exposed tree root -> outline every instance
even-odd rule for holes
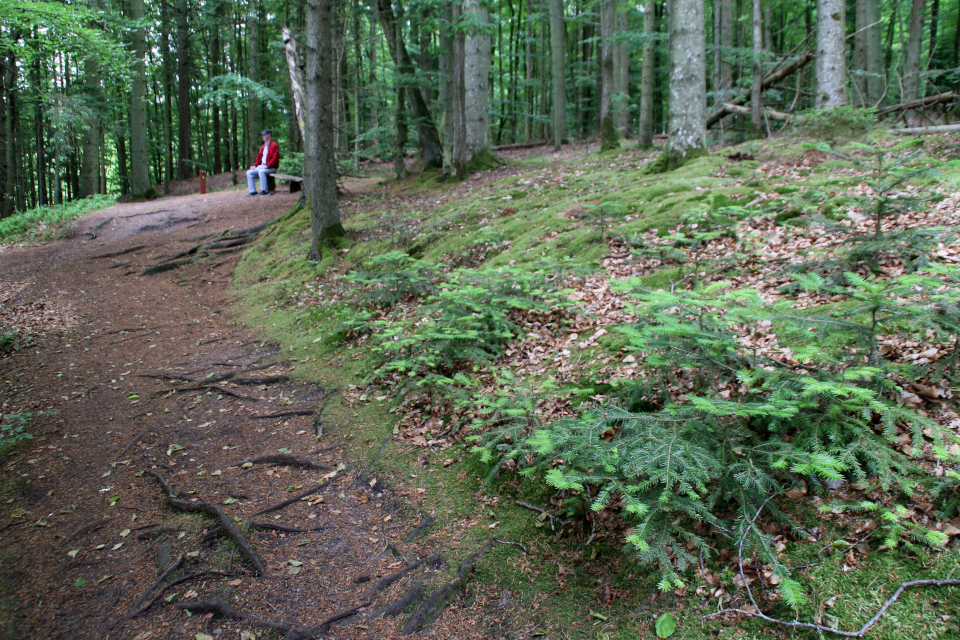
[[[421,580],[397,600],[377,610],[364,615],[364,620],[375,620],[384,617],[397,615],[403,612],[421,597],[425,583]]]
[[[276,464],[314,469],[331,470],[333,467],[302,457],[286,453],[271,453],[252,457],[245,460],[232,466],[239,466],[247,463],[256,464]]]
[[[168,495],[168,502],[173,506],[179,509],[192,512],[204,512],[217,518],[221,526],[226,532],[237,544],[242,552],[250,560],[257,572],[261,576],[266,574],[266,567],[257,553],[242,534],[234,525],[224,511],[217,505],[204,501],[191,502],[178,497],[175,487],[170,484],[158,473],[152,470],[147,470],[147,473],[154,477],[161,485]]]
[[[319,634],[324,632],[329,628],[332,623],[344,618],[350,617],[356,614],[362,609],[369,606],[372,602],[363,602],[355,606],[330,615],[312,628],[311,633],[313,635]]]
[[[216,239],[206,242],[201,242],[143,270],[139,275],[144,276],[153,275],[176,269],[212,255],[221,255],[238,251],[258,238],[259,234],[269,222],[246,229],[225,232],[223,235],[209,234],[195,238],[191,241],[206,240],[210,238]]]
[[[159,586],[160,586],[169,575],[183,564],[185,557],[182,553],[163,571],[155,582],[148,588],[144,592],[135,602],[130,612],[127,614],[126,619],[130,619],[146,610],[145,608],[141,609],[151,593]]]
[[[91,522],[90,522],[78,528],[69,538],[71,540],[75,539],[100,528],[116,519],[116,516],[99,519]]]
[[[275,530],[290,533],[300,533],[320,531],[324,530],[326,526],[321,526],[309,528],[299,528],[278,523],[266,522],[254,522],[249,525],[252,528]]]
[[[306,491],[274,505],[265,508],[251,515],[251,517],[260,515],[271,512],[276,511],[299,501],[303,498],[319,492],[331,483],[350,471],[352,464],[348,466],[331,478]]]
[[[368,592],[362,597],[366,600],[371,600],[381,591],[411,571],[427,563],[442,559],[441,554],[433,554],[433,555],[423,558],[402,568],[396,572],[388,575],[382,578],[372,585]]]
[[[93,256],[88,259],[93,260],[117,257],[138,251],[147,247],[147,245],[139,245],[122,250]]]
[[[192,613],[213,613],[228,618],[249,622],[259,627],[284,633],[285,640],[305,640],[314,634],[310,629],[296,622],[276,622],[241,613],[229,605],[219,600],[204,600],[173,604],[175,608],[188,611]]]
[[[267,414],[250,416],[255,419],[269,419],[292,416],[298,416],[311,415],[315,413],[317,409],[295,409],[293,410],[283,411]]]
[[[497,543],[494,539],[490,539],[479,549],[464,559],[460,566],[456,578],[434,591],[413,615],[401,631],[401,635],[410,635],[431,622],[436,616],[451,593],[462,587],[466,582],[476,561],[487,551]]]
[[[432,525],[435,520],[433,516],[428,515],[412,530],[407,535],[402,541],[405,545],[413,541],[421,535],[428,527]]]
[[[236,377],[231,379],[231,383],[238,385],[261,385],[280,384],[289,380],[289,377],[284,375],[280,375],[278,376],[256,377],[250,377],[244,378]]]

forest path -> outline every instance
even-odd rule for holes
[[[317,444],[313,415],[257,417],[297,409],[315,409],[325,393],[320,387],[286,381],[284,354],[262,342],[227,312],[232,300],[228,291],[236,254],[153,276],[138,276],[143,269],[194,244],[188,240],[203,234],[250,227],[276,218],[296,202],[295,194],[248,199],[244,189],[118,205],[82,218],[70,240],[0,252],[0,319],[36,334],[34,344],[0,360],[5,412],[42,411],[29,429],[36,438],[22,444],[0,469],[0,636],[23,638],[193,638],[202,633],[231,639],[256,628],[252,623],[205,615],[189,616],[160,600],[142,616],[125,619],[162,571],[183,554],[183,564],[171,577],[204,571],[226,571],[238,576],[205,575],[171,588],[178,600],[223,599],[244,614],[311,625],[361,603],[368,584],[356,584],[357,575],[375,580],[400,566],[384,544],[401,538],[413,527],[384,486],[350,466],[311,502],[296,501],[286,508],[251,518],[253,513],[316,485],[342,462],[333,433]],[[246,537],[266,565],[266,575],[255,578],[253,566],[233,543],[208,536],[216,520],[170,508],[150,469],[189,493],[183,497],[218,504],[231,518],[313,530],[304,534],[251,527]],[[280,450],[307,457],[325,467],[314,469],[258,464],[246,469],[234,465],[251,457]],[[323,638],[390,637],[396,626],[380,621],[324,629]],[[183,388],[245,370],[238,378],[187,392]],[[402,546],[409,559],[428,554],[413,543]]]

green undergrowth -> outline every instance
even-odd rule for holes
[[[355,385],[365,392],[350,404],[341,395],[328,404],[323,417],[330,434],[361,467],[387,442],[372,471],[391,490],[406,496],[411,521],[430,513],[450,570],[492,535],[527,546],[498,545],[477,565],[476,580],[509,591],[525,628],[538,623],[548,638],[654,638],[653,621],[663,612],[675,615],[678,638],[814,638],[815,634],[748,619],[730,627],[702,616],[731,605],[723,593],[749,604],[735,582],[737,543],[777,579],[754,588],[779,595],[762,608],[783,620],[820,618],[849,630],[864,623],[901,580],[946,576],[958,563],[956,553],[942,551],[943,537],[898,514],[892,505],[919,490],[931,498],[931,510],[948,510],[952,478],[919,486],[916,462],[888,445],[891,440],[920,447],[937,430],[921,416],[907,416],[894,381],[925,372],[884,364],[876,358],[877,317],[884,330],[907,331],[912,324],[948,336],[958,320],[949,294],[935,300],[943,314],[905,303],[916,286],[935,297],[934,284],[908,275],[886,288],[869,277],[826,268],[826,278],[796,273],[795,285],[835,299],[815,314],[794,314],[745,296],[704,289],[691,274],[720,267],[736,272],[736,255],[724,264],[674,264],[664,253],[660,268],[638,276],[622,292],[645,322],[609,333],[581,352],[582,388],[514,379],[509,371],[492,370],[508,342],[523,332],[516,319],[530,313],[564,333],[572,311],[562,307],[559,286],[599,268],[615,237],[637,254],[664,251],[644,244],[642,235],[652,229],[687,256],[747,215],[769,214],[782,226],[820,224],[865,201],[850,190],[865,179],[848,171],[857,163],[840,157],[797,171],[803,180],[765,174],[760,162],[784,151],[750,142],[653,177],[643,171],[652,154],[625,150],[614,158],[587,154],[567,166],[552,166],[540,158],[514,166],[514,175],[449,196],[454,187],[433,171],[370,193],[366,212],[344,220],[349,239],[317,263],[309,262],[309,213],[295,208],[265,232],[239,264],[235,285],[244,319],[282,347],[297,375],[343,391]],[[870,638],[957,638],[960,597],[956,589],[908,591],[871,632]],[[417,448],[398,437],[397,416],[416,397],[445,408],[444,424],[478,439],[447,447]],[[756,355],[736,343],[735,324],[779,321],[784,345],[823,370],[815,374],[769,362],[756,369]],[[658,353],[645,385],[598,385],[588,381],[606,359]],[[842,510],[825,486],[828,480],[872,483],[879,475],[885,503]],[[657,480],[636,480],[636,464],[651,466],[649,450],[662,444],[660,426],[682,444]],[[542,424],[531,409],[553,394],[583,409],[573,423]],[[676,383],[677,352],[689,354],[684,380],[707,379],[689,386],[684,402],[655,391]],[[622,528],[594,538],[591,522],[615,502]],[[884,525],[863,543],[850,533],[851,521]],[[724,549],[709,546],[697,522],[726,533]],[[380,210],[376,203],[390,191],[420,196]],[[742,400],[717,400],[710,379],[738,392]],[[476,409],[473,426],[451,423],[467,406]],[[620,414],[595,407],[598,396],[621,403]],[[549,508],[551,518],[517,505],[517,500]],[[571,439],[575,431],[592,434],[593,449]],[[726,158],[738,150],[760,159],[735,162]],[[750,519],[765,508],[773,514],[755,528]],[[743,207],[761,193],[775,195],[748,209]],[[587,408],[606,412],[587,425]],[[902,543],[880,551],[884,535]],[[684,281],[676,296],[661,293]],[[803,487],[803,500],[784,492]],[[800,141],[790,148],[799,156],[806,152]]]
[[[0,242],[21,242],[30,239],[34,239],[58,226],[71,221],[87,213],[107,208],[115,203],[115,198],[104,195],[97,195],[63,205],[55,205],[43,206],[5,218],[0,221]]]

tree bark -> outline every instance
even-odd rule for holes
[[[451,79],[449,87],[452,122],[451,130],[452,138],[451,164],[456,178],[462,180],[467,178],[467,164],[470,151],[465,100],[466,94],[466,36],[462,30],[458,29],[453,34],[452,42]],[[457,25],[461,18],[463,10],[457,0],[453,0],[451,4],[451,26]],[[467,10],[473,9],[467,5]]]
[[[131,95],[130,127],[131,137],[130,151],[131,169],[131,193],[137,197],[152,190],[149,172],[147,141],[146,107],[145,103],[146,81],[144,57],[145,49],[145,37],[143,28],[134,28],[131,34],[131,43],[134,56],[133,79]],[[130,0],[130,16],[133,21],[143,20],[144,12],[144,0]]]
[[[920,77],[923,24],[926,0],[913,0],[910,17],[909,30],[904,66],[903,87],[903,94],[900,102],[905,102],[920,97],[921,85]],[[909,120],[913,114],[908,114]]]
[[[489,96],[489,76],[491,65],[491,39],[489,35],[472,29],[464,35],[463,89],[465,93],[464,104],[464,112],[466,132],[466,150],[468,161],[490,147]],[[485,5],[478,0],[463,0],[463,14],[472,14],[473,22],[483,27],[489,24],[489,12]]]
[[[863,4],[863,25],[856,28],[863,28],[864,66],[866,85],[866,106],[875,107],[883,100],[887,90],[887,79],[883,54],[883,29],[880,6],[880,0],[860,0]]]
[[[550,29],[552,72],[552,100],[553,138],[554,146],[559,149],[563,141],[567,139],[566,93],[565,64],[564,56],[565,50],[565,29],[563,0],[550,0]]]
[[[258,0],[250,0],[247,25],[248,47],[248,74],[251,81],[260,82],[259,57],[259,13]],[[259,98],[255,95],[248,96],[246,131],[247,144],[246,157],[253,158],[261,146],[260,131],[260,114],[261,108]]]
[[[629,136],[629,111],[630,107],[629,86],[629,73],[630,69],[629,44],[624,40],[616,45],[616,58],[617,62],[615,74],[615,88],[614,92],[616,97],[614,106],[615,122],[618,134],[622,136]],[[618,15],[618,30],[621,35],[629,32],[629,21],[628,6],[624,6]]]
[[[753,64],[753,79],[751,87],[751,122],[755,129],[763,130],[762,84],[763,74],[762,60],[763,52],[763,37],[761,0],[752,0],[752,30],[754,59]]]
[[[655,65],[656,4],[654,0],[647,0],[644,6],[644,25],[643,29],[644,37],[642,49],[642,72],[640,108],[638,130],[638,140],[640,148],[650,148],[653,144],[653,115],[654,101]]]
[[[177,175],[179,180],[184,180],[189,178],[194,174],[190,162],[193,158],[191,138],[191,118],[190,111],[191,103],[190,90],[191,86],[190,71],[190,37],[188,17],[189,6],[186,0],[176,0],[175,6],[177,26],[177,60],[178,94],[178,158]]]
[[[161,32],[162,79],[165,98],[163,106],[163,123],[162,127],[164,151],[164,171],[163,190],[166,195],[170,190],[170,183],[174,180],[173,145],[173,111],[172,106],[174,95],[174,89],[173,76],[170,55],[168,2],[161,2],[161,16],[160,28]]]
[[[706,153],[706,134],[705,127],[706,105],[706,67],[704,7],[702,0],[672,0],[668,16],[669,40],[669,91],[668,140],[664,156],[665,170],[680,165],[690,158]]]
[[[0,52],[2,66],[0,80],[0,133],[3,150],[0,162],[3,192],[0,196],[0,218],[10,217],[15,212],[17,203],[15,197],[18,178],[17,153],[18,127],[19,117],[17,105],[17,62],[13,51]]]
[[[282,32],[283,42],[285,46],[285,50],[288,69],[290,75],[291,85],[296,113],[296,117],[299,127],[301,137],[305,138],[304,123],[305,125],[305,108],[304,83],[301,70],[299,64],[299,55],[296,40],[293,38],[291,30],[287,27],[283,27]]]
[[[388,48],[402,78],[405,97],[411,104],[412,110],[417,120],[417,128],[420,145],[424,154],[424,159],[426,167],[442,167],[443,152],[440,138],[427,105],[420,88],[412,84],[412,78],[414,74],[414,67],[402,37],[401,24],[394,15],[391,0],[377,0],[378,12],[382,28],[388,43]]]
[[[606,118],[611,116],[611,100],[613,93],[614,66],[613,55],[614,48],[612,42],[615,27],[617,4],[616,0],[602,0],[600,22],[600,59],[601,87],[599,109],[599,122]]]
[[[86,129],[83,134],[82,143],[82,153],[80,173],[80,185],[79,196],[83,198],[96,194],[99,190],[99,154],[100,120],[97,114],[96,103],[99,96],[100,81],[98,63],[92,56],[84,60],[84,89],[88,103],[89,115],[85,120]]]
[[[333,85],[334,39],[333,0],[308,0],[306,15],[306,72],[305,77],[306,93],[305,160],[304,164],[306,188],[311,208],[311,259],[318,261],[322,259],[322,249],[336,237],[343,235],[337,200],[337,174],[333,135],[333,102],[335,94]]]
[[[220,111],[220,99],[213,101],[211,105],[212,126],[213,162],[213,174],[220,174],[223,170],[221,149],[222,145],[222,133]],[[222,3],[217,2],[214,9],[214,23],[211,28],[211,74],[215,77],[222,74],[220,57],[221,49],[220,29],[222,18]]]
[[[816,75],[817,83],[816,108],[824,111],[846,105],[845,32],[845,0],[817,0],[817,40]]]
[[[733,66],[730,61],[730,51],[733,46],[734,38],[734,30],[733,21],[734,5],[732,0],[715,0],[715,32],[715,66],[716,79],[715,84],[715,103],[723,104],[733,89]]]

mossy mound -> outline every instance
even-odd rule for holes
[[[473,156],[467,163],[466,167],[467,171],[471,173],[498,167],[506,164],[506,162],[494,154],[490,148],[486,148]]]
[[[620,149],[619,139],[612,119],[609,115],[602,119],[601,126],[601,153]]]

